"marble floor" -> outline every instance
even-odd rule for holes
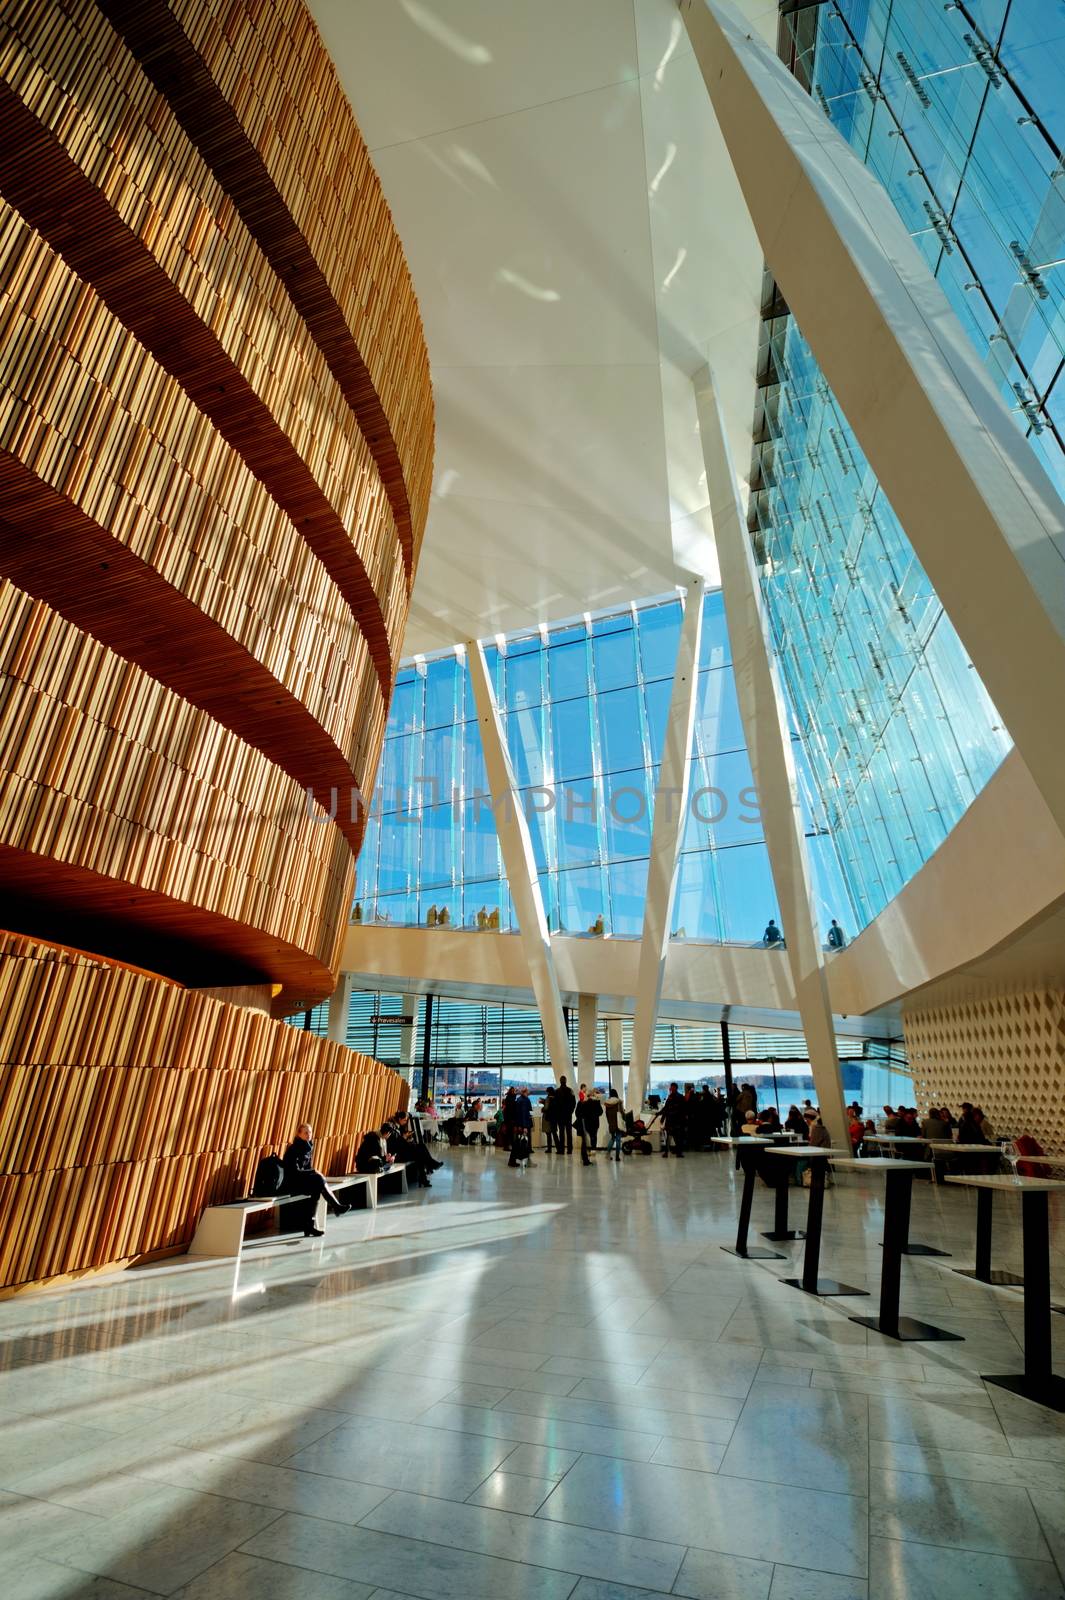
[[[1020,1370],[1021,1298],[956,1276],[951,1265],[972,1265],[972,1192],[915,1185],[912,1236],[955,1252],[951,1260],[908,1258],[902,1308],[966,1336],[962,1343],[900,1345],[847,1320],[870,1301],[811,1299],[782,1284],[802,1246],[784,1245],[789,1261],[745,1264],[719,1249],[734,1231],[738,1178],[725,1154],[581,1165],[545,1154],[523,1175],[492,1151],[453,1152],[432,1189],[330,1224],[326,1240],[256,1243],[239,1266],[179,1260],[0,1302],[0,1539],[6,1600],[132,1600],[149,1594],[213,1600],[644,1600],[667,1593],[699,1600],[1051,1599],[1062,1596],[1065,1560],[1065,1419],[981,1383],[979,1373]],[[883,1199],[880,1180],[847,1176],[828,1192],[822,1271],[876,1288]],[[996,1265],[1020,1264],[1015,1215],[998,1201]],[[1053,1199],[1059,1294],[1064,1197]],[[771,1227],[772,1195],[759,1190],[755,1226]],[[1055,1318],[1059,1369],[1065,1372],[1065,1318]],[[793,1222],[800,1222],[806,1198],[794,1191]]]

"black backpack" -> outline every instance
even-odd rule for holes
[[[285,1173],[283,1163],[275,1151],[260,1160],[257,1166],[253,1187],[253,1197],[271,1197],[281,1193],[284,1185]]]

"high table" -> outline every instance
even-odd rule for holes
[[[803,1145],[795,1149],[779,1147],[768,1149],[767,1154],[782,1160],[806,1159],[810,1162],[811,1182],[809,1196],[805,1247],[802,1277],[782,1280],[788,1285],[818,1296],[867,1295],[866,1291],[818,1275],[826,1170],[827,1162],[845,1156],[849,1152]]]
[[[782,1254],[760,1248],[748,1248],[747,1241],[755,1182],[758,1151],[773,1147],[770,1138],[716,1136],[711,1141],[714,1145],[736,1149],[744,1179],[735,1247],[721,1246],[724,1251],[744,1259],[787,1259]]]
[[[777,1178],[775,1192],[774,1226],[772,1231],[763,1232],[763,1237],[776,1242],[803,1240],[807,1231],[799,1229],[792,1230],[789,1226],[788,1211],[788,1192],[794,1172],[781,1161],[776,1168]],[[773,1145],[774,1150],[790,1155],[796,1160],[801,1157],[806,1147],[790,1141],[776,1139]]]
[[[1054,1375],[1052,1360],[1048,1194],[1053,1191],[1065,1191],[1065,1180],[1000,1174],[984,1175],[959,1175],[949,1176],[946,1181],[989,1191],[1009,1191],[1021,1194],[1024,1286],[1024,1374],[983,1376],[983,1381],[990,1382],[1059,1412],[1065,1412],[1065,1378]]]
[[[962,1341],[963,1337],[914,1318],[899,1316],[902,1256],[906,1253],[913,1177],[916,1171],[928,1172],[931,1163],[899,1159],[894,1157],[840,1160],[838,1166],[860,1172],[883,1172],[885,1176],[885,1214],[879,1315],[875,1317],[851,1317],[850,1320],[900,1341]],[[919,1253],[945,1254],[938,1250]]]
[[[913,1180],[913,1172],[907,1182],[907,1201],[902,1218],[902,1243],[899,1247],[904,1256],[950,1256],[950,1250],[937,1250],[934,1245],[914,1245],[910,1241],[910,1187]],[[885,1133],[876,1135],[877,1144],[903,1144],[917,1144],[927,1150],[927,1139],[919,1139],[910,1133]],[[915,1149],[908,1154],[903,1150],[903,1157],[907,1158],[907,1165],[916,1166],[924,1173],[935,1173],[931,1162],[917,1162]],[[867,1157],[867,1162],[899,1162],[897,1155],[884,1155],[880,1157]],[[872,1139],[867,1139],[867,1144],[872,1144]]]
[[[991,1268],[994,1190],[980,1186],[977,1193],[976,1261],[974,1269],[954,1269],[957,1273],[997,1287],[1022,1287],[1024,1282],[1015,1272]],[[959,1144],[949,1140],[928,1141],[930,1150],[936,1155],[998,1154],[997,1147],[986,1144]],[[954,1181],[948,1174],[947,1181]]]

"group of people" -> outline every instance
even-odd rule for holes
[[[547,1154],[572,1155],[576,1133],[583,1165],[591,1165],[591,1153],[598,1149],[600,1124],[605,1116],[607,1136],[607,1157],[620,1161],[624,1116],[621,1099],[611,1086],[604,1098],[583,1084],[574,1092],[564,1075],[558,1084],[545,1092],[541,1107]],[[510,1166],[527,1159],[526,1140],[530,1151],[533,1125],[531,1104],[527,1088],[509,1088],[498,1111],[496,1141],[499,1147],[510,1151]]]
[[[372,1130],[364,1135],[356,1156],[356,1171],[362,1173],[379,1173],[398,1161],[405,1162],[412,1168],[417,1183],[422,1187],[431,1187],[430,1173],[444,1164],[435,1158],[412,1123],[407,1111],[398,1111],[377,1130]]]

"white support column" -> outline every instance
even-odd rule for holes
[[[1065,682],[1065,508],[1047,474],[1015,425],[980,352],[972,344],[886,193],[780,61],[722,0],[681,0],[682,16],[766,259],[911,543],[1057,824],[1065,832],[1065,740],[1061,736],[1062,687]]]
[[[468,669],[473,687],[495,821],[532,987],[542,1024],[549,1057],[557,1081],[563,1074],[572,1079],[573,1065],[531,838],[502,729],[482,647],[479,641],[467,642]]]
[[[413,1087],[413,1069],[415,1062],[417,1039],[418,994],[407,994],[402,997],[402,1008],[403,1022],[400,1034],[400,1072]]]
[[[606,1023],[606,1035],[607,1055],[610,1062],[615,1064],[610,1066],[609,1071],[612,1085],[624,1099],[624,1067],[622,1063],[623,1045],[623,1026],[621,1018],[611,1018]]]
[[[656,796],[634,1011],[632,1046],[625,1096],[627,1106],[638,1116],[646,1090],[669,941],[677,874],[688,801],[690,761],[698,681],[698,666],[705,585],[703,578],[693,578],[688,585]]]
[[[337,987],[330,999],[327,1024],[327,1037],[329,1041],[346,1045],[350,1003],[354,982],[353,974],[341,973],[338,978]]]
[[[805,838],[787,715],[770,644],[758,577],[710,369],[705,367],[694,378],[697,409],[737,693],[756,788],[793,983],[823,1120],[836,1147],[849,1149],[840,1071],[822,949],[812,909]]]
[[[578,995],[578,1082],[586,1083],[590,1091],[594,1087],[598,1017],[598,994],[582,994]]]

